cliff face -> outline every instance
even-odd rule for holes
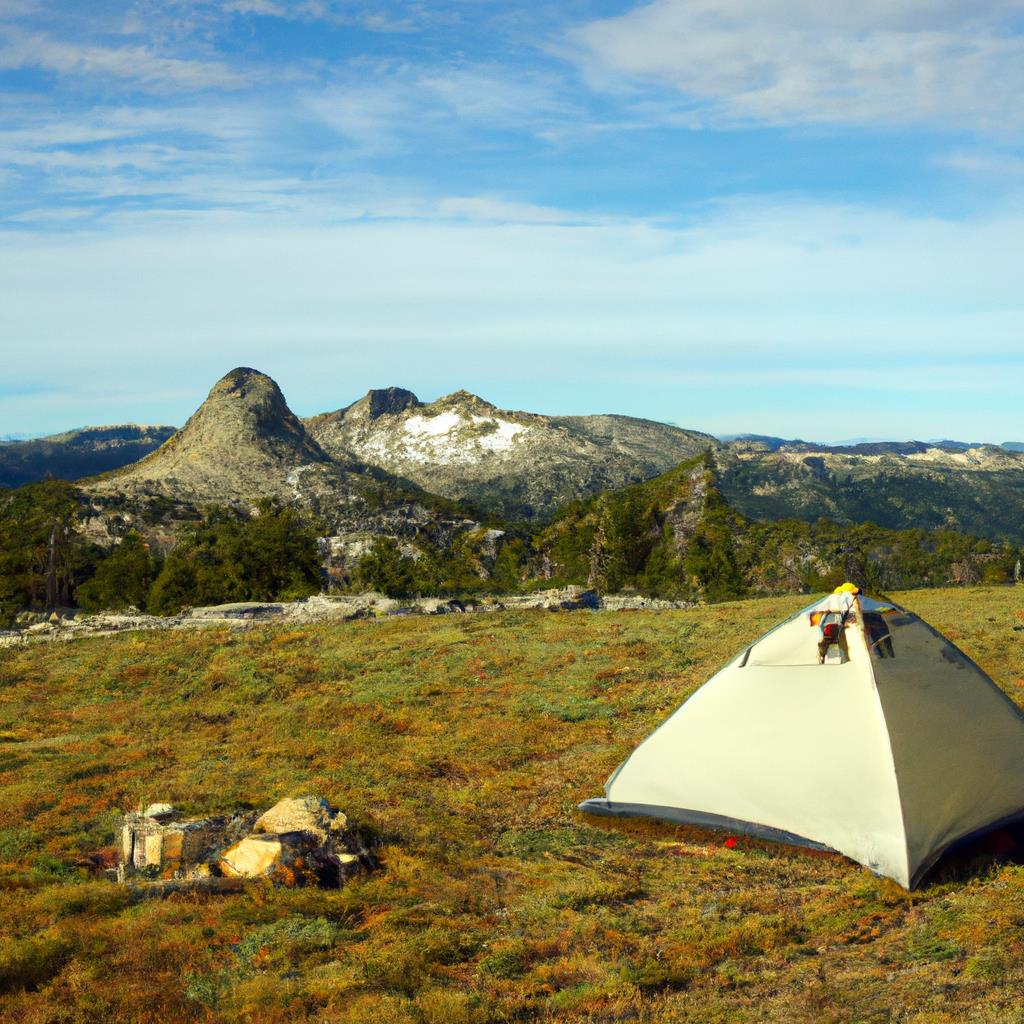
[[[500,409],[467,391],[458,391],[429,404],[420,403],[411,392],[394,388],[371,392],[352,406],[305,421],[310,432],[335,458],[362,461],[409,480],[434,493],[462,501],[507,519],[545,518],[570,501],[647,479],[718,443],[708,435],[650,421],[620,416],[553,417]]]

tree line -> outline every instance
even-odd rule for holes
[[[156,614],[174,614],[183,607],[231,602],[298,599],[332,587],[353,592],[376,590],[395,597],[480,595],[576,584],[608,592],[632,590],[659,598],[718,601],[760,594],[826,590],[849,578],[873,592],[928,586],[1012,582],[1019,577],[1022,551],[1008,542],[995,542],[950,530],[894,530],[868,523],[846,526],[828,520],[755,522],[734,511],[718,493],[713,464],[688,463],[652,481],[570,504],[547,527],[507,529],[498,541],[486,542],[484,529],[462,531],[444,546],[419,538],[414,542],[378,536],[357,563],[333,579],[322,568],[318,523],[306,521],[295,510],[264,503],[251,518],[213,507],[195,524],[184,527],[169,552],[154,550],[139,532],[129,532],[112,546],[92,542],[82,527],[83,502],[74,485],[51,480],[0,493],[0,627],[9,627],[20,610],[76,606],[88,611],[134,608]],[[684,507],[696,487],[701,491],[692,516]]]
[[[78,492],[71,484],[53,480],[24,486],[0,496],[0,625],[9,626],[20,610],[76,606],[88,611],[113,610],[131,607],[157,614],[174,614],[185,606],[304,597],[319,591],[323,585],[316,526],[303,521],[295,510],[264,504],[252,518],[241,518],[226,510],[210,508],[201,521],[184,530],[175,546],[166,554],[152,549],[139,532],[129,532],[113,547],[90,542],[80,529],[82,506]]]

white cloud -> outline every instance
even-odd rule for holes
[[[44,342],[89,356],[133,343],[140,328],[152,343],[171,344],[182,358],[209,345],[245,343],[247,339],[348,338],[398,342],[410,336],[429,344],[534,343],[576,348],[607,344],[703,359],[797,359],[805,367],[826,352],[874,353],[896,361],[917,352],[971,355],[980,365],[985,354],[1018,354],[1024,315],[1019,283],[1024,213],[981,222],[915,219],[861,207],[744,204],[724,208],[702,224],[687,228],[655,227],[643,222],[585,225],[432,221],[366,221],[326,227],[311,207],[303,219],[208,215],[179,216],[170,226],[145,213],[113,235],[0,236],[0,297],[5,337],[23,339],[26,354]],[[61,303],[43,302],[55,279],[63,282]]]
[[[200,60],[161,56],[147,46],[135,45],[112,47],[99,44],[55,39],[41,32],[30,32],[8,27],[5,40],[0,43],[0,69],[13,70],[33,67],[67,76],[81,76],[131,81],[144,88],[162,88],[195,89],[240,87],[248,82],[248,78],[233,71],[222,62],[215,60]]]
[[[273,0],[231,0],[225,3],[223,9],[226,13],[254,14],[262,16],[283,17],[288,17],[289,12],[286,6]]]
[[[1024,156],[1006,152],[959,150],[948,154],[939,161],[940,165],[968,175],[984,178],[998,178],[1017,183],[1024,177]]]
[[[1021,0],[870,0],[852,5],[842,0],[655,0],[620,16],[593,21],[571,31],[566,52],[579,62],[594,85],[628,90],[649,82],[670,86],[683,95],[672,111],[676,117],[702,123],[853,123],[898,125],[912,123],[1018,131],[1024,124],[1019,97],[1024,87],[1024,38],[1020,33]]]
[[[516,131],[542,138],[580,124],[580,109],[559,94],[558,82],[538,74],[516,76],[499,67],[484,65],[425,67],[415,65],[361,64],[345,70],[331,84],[305,93],[305,108],[311,116],[352,142],[362,156],[414,149],[427,137],[466,135],[471,145],[480,145],[481,134],[490,131]]]
[[[5,20],[22,17],[36,12],[40,6],[38,0],[0,0],[0,20]]]
[[[436,204],[434,213],[444,220],[464,220],[520,224],[590,224],[604,222],[611,222],[611,218],[598,217],[578,211],[565,210],[491,196],[462,196],[445,198]]]
[[[425,21],[437,20],[438,12],[429,12],[420,4],[379,4],[349,0],[334,3],[329,0],[161,0],[160,5],[164,10],[181,11],[183,15],[196,21],[211,21],[230,15],[266,17],[298,22],[314,23],[318,22],[342,26],[357,26],[371,32],[402,33],[417,31]],[[397,7],[402,13],[392,12],[391,7]]]
[[[837,401],[877,424],[885,408],[899,409],[883,429],[921,436],[963,433],[1003,440],[1017,431],[1024,319],[1018,269],[1024,256],[1024,209],[976,221],[909,217],[870,207],[745,201],[721,206],[686,228],[631,221],[580,224],[545,220],[544,212],[486,197],[405,200],[385,192],[367,210],[400,218],[332,223],[334,200],[307,194],[298,204],[253,214],[227,211],[124,214],[99,231],[0,234],[0,334],[5,340],[5,378],[14,390],[0,397],[0,431],[47,430],[100,419],[182,420],[190,406],[121,397],[153,388],[198,396],[232,364],[255,365],[277,377],[301,413],[337,408],[371,386],[399,384],[434,395],[464,385],[498,401],[555,411],[617,411],[680,421],[689,426],[779,431],[784,406],[788,433],[810,433],[822,414],[845,435],[857,432],[833,416]],[[45,385],[61,393],[52,400],[18,398],[18,391]],[[281,183],[268,182],[268,207],[279,199]],[[116,380],[95,375],[101,365],[117,366]]]

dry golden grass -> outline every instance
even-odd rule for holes
[[[986,858],[941,874],[911,896],[843,858],[742,839],[730,850],[720,834],[644,821],[586,820],[575,810],[640,739],[744,644],[808,599],[789,597],[662,613],[531,613],[387,620],[237,633],[185,632],[100,638],[0,653],[0,859],[0,1019],[13,1022],[182,1021],[462,1022],[535,1021],[1022,1022],[1024,868]],[[166,799],[194,814],[214,813],[304,792],[322,793],[380,838],[383,869],[338,891],[271,891],[255,885],[241,895],[137,902],[122,888],[90,878],[73,862],[112,842],[117,812]],[[1024,701],[1021,613],[1024,591],[1006,588],[894,595],[955,639],[1018,702]]]

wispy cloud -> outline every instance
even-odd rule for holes
[[[554,412],[611,410],[678,420],[689,426],[730,426],[723,408],[749,428],[775,429],[780,407],[834,418],[836,388],[821,378],[821,362],[855,366],[837,380],[845,395],[884,394],[888,404],[928,403],[927,414],[903,429],[935,437],[955,428],[982,436],[1013,433],[1021,368],[1018,254],[1024,214],[969,222],[900,216],[862,207],[756,201],[722,206],[688,227],[655,226],[639,220],[587,225],[546,221],[537,210],[498,209],[495,221],[466,197],[410,204],[405,217],[329,225],[311,209],[301,222],[289,213],[226,216],[224,209],[180,215],[170,224],[143,210],[98,231],[49,237],[24,233],[9,240],[19,250],[0,280],[10,379],[41,380],[37,352],[49,352],[45,376],[64,389],[93,378],[98,359],[117,360],[121,380],[134,389],[154,379],[198,389],[239,361],[278,375],[293,401],[308,413],[339,406],[369,386],[396,383],[439,392],[463,384],[530,408],[538,365],[543,363]],[[0,430],[55,429],[75,419],[97,419],[85,399],[46,410],[26,403],[0,406]],[[105,407],[105,417],[182,419],[188,407],[149,413],[139,407]],[[760,412],[756,423],[736,404],[738,380],[746,403]],[[47,300],[59,280],[61,302]],[[522,373],[518,400],[509,390]]]
[[[252,16],[310,23],[318,22],[341,26],[356,26],[370,32],[401,33],[416,31],[425,24],[438,20],[437,13],[432,14],[423,5],[415,3],[375,3],[356,0],[230,0],[163,0],[162,6],[186,12],[192,17],[209,19],[226,16]]]
[[[1024,219],[1021,190],[1022,0],[866,0],[851,8],[835,0],[667,0],[599,5],[626,14],[564,26],[597,6],[368,0],[0,0],[0,217],[0,315],[19,381],[38,375],[38,352],[49,352],[83,411],[50,427],[93,418],[83,386],[101,358],[116,361],[127,384],[143,390],[156,371],[185,390],[239,361],[313,381],[345,379],[345,393],[319,399],[306,391],[306,411],[338,406],[395,364],[408,369],[415,387],[450,391],[452,364],[495,399],[531,404],[508,389],[539,395],[537,365],[543,360],[553,402],[578,393],[581,382],[597,389],[580,410],[613,409],[700,425],[677,401],[736,403],[736,365],[745,366],[744,403],[764,380],[763,399],[802,409],[813,375],[807,353],[857,353],[856,386],[902,396],[935,398],[914,360],[945,386],[1001,398],[993,415],[1014,416],[1023,308],[1019,285]],[[23,429],[35,412],[28,401],[12,412],[11,429]],[[635,384],[633,405],[620,401],[622,382]]]
[[[628,89],[654,83],[673,87],[681,97],[672,108],[676,117],[700,124],[734,125],[747,123],[920,124],[1002,131],[1024,128],[1019,96],[1024,86],[1024,39],[1014,31],[1024,10],[1021,0],[868,0],[851,6],[841,0],[654,0],[617,17],[596,20],[570,31],[566,53],[578,61],[591,82],[605,88]]]
[[[938,161],[940,165],[971,176],[994,179],[1003,179],[1009,182],[1018,183],[1024,179],[1024,155],[996,150],[959,150],[947,154]]]
[[[35,68],[65,76],[106,78],[130,82],[144,89],[178,88],[192,90],[239,87],[247,82],[247,76],[235,72],[222,61],[163,56],[144,45],[111,46],[57,39],[41,32],[8,27],[5,38],[0,44],[0,69],[10,70]]]
[[[487,65],[424,66],[410,63],[396,65],[359,64],[344,70],[331,84],[305,92],[306,110],[323,124],[352,142],[362,153],[371,154],[407,150],[420,145],[428,138],[463,136],[468,146],[484,145],[489,132],[511,132],[539,139],[561,127],[569,129],[582,118],[579,105],[559,94],[559,83],[550,76],[539,73],[513,75],[504,69]]]

